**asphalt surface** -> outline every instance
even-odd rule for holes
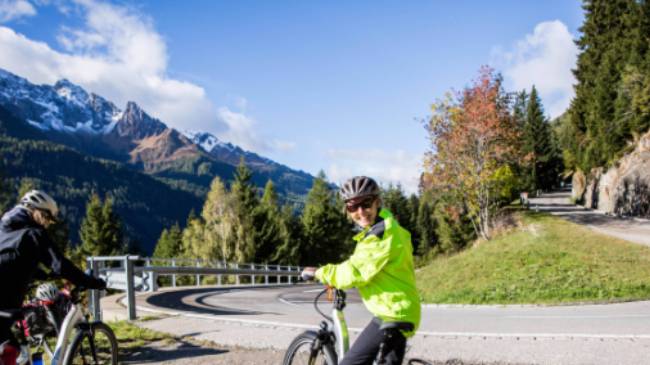
[[[650,364],[650,301],[611,304],[552,306],[478,306],[432,305],[424,307],[421,328],[409,342],[410,349],[406,357],[420,357],[438,362],[473,364]],[[140,295],[137,300],[139,316],[156,315],[160,318],[139,323],[148,328],[230,346],[265,349],[256,355],[248,352],[239,363],[261,364],[276,363],[280,353],[287,348],[292,339],[304,330],[316,328],[322,318],[314,311],[312,302],[320,287],[299,285],[267,288],[187,288]],[[606,234],[641,244],[650,245],[650,223],[646,220],[616,218],[571,204],[568,192],[544,195],[530,200],[530,209],[545,211]],[[371,318],[354,292],[350,292],[345,314],[352,334],[352,340]],[[105,316],[123,316],[126,309],[115,306],[108,297],[105,301]],[[320,307],[328,311],[328,304],[323,302]]]
[[[409,357],[419,357],[439,361],[458,359],[471,363],[564,364],[647,364],[650,353],[650,302],[631,302],[605,305],[559,306],[424,306],[423,321],[417,335],[410,340]],[[159,319],[146,321],[139,325],[180,336],[187,336],[229,346],[284,350],[295,336],[307,329],[316,328],[321,318],[315,311],[311,302],[317,293],[318,286],[292,286],[288,287],[227,289],[219,288],[184,289],[143,295],[137,298],[139,315],[164,315]],[[350,300],[345,312],[353,338],[371,317],[365,310],[354,293],[350,293]],[[328,310],[328,303],[322,303],[321,308]]]
[[[571,192],[557,192],[545,194],[537,198],[530,199],[530,209],[547,212],[578,224],[583,225],[601,233],[626,240],[632,242],[650,246],[650,221],[646,219],[615,217],[596,210],[589,209],[570,203]]]

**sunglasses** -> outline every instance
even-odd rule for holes
[[[357,211],[360,206],[363,210],[370,209],[373,205],[375,201],[375,200],[374,196],[369,198],[365,199],[357,203],[350,202],[346,203],[346,208],[347,212],[351,213]]]
[[[52,224],[57,223],[58,219],[48,212],[50,211],[43,210],[40,210],[44,218]]]

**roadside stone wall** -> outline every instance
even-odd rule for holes
[[[598,191],[600,184],[599,184],[603,169],[601,168],[592,169],[587,179],[588,182],[585,191],[583,199],[583,205],[588,208],[592,209],[596,209],[598,206],[598,201],[599,195]]]
[[[586,176],[581,170],[577,170],[572,176],[572,197],[575,202],[581,202],[583,198],[586,188]]]
[[[573,185],[572,196],[577,201],[581,201],[585,207],[620,216],[633,216],[650,218],[650,130],[640,138],[634,151],[626,155],[613,166],[606,171],[602,168],[593,169],[586,177],[582,172],[576,172],[573,177]]]

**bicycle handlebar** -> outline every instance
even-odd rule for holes
[[[9,319],[14,321],[16,320],[20,320],[24,318],[24,314],[22,309],[12,309],[6,310],[7,309],[0,311],[0,318],[4,318]]]

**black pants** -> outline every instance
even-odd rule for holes
[[[375,317],[365,328],[356,340],[349,351],[338,365],[371,365],[376,358],[382,341],[386,340],[384,350],[385,355],[384,360],[384,364],[393,365],[398,365],[402,363],[404,357],[406,344],[406,339],[399,330],[392,330],[389,336],[385,339],[384,332],[379,330],[382,321]]]

